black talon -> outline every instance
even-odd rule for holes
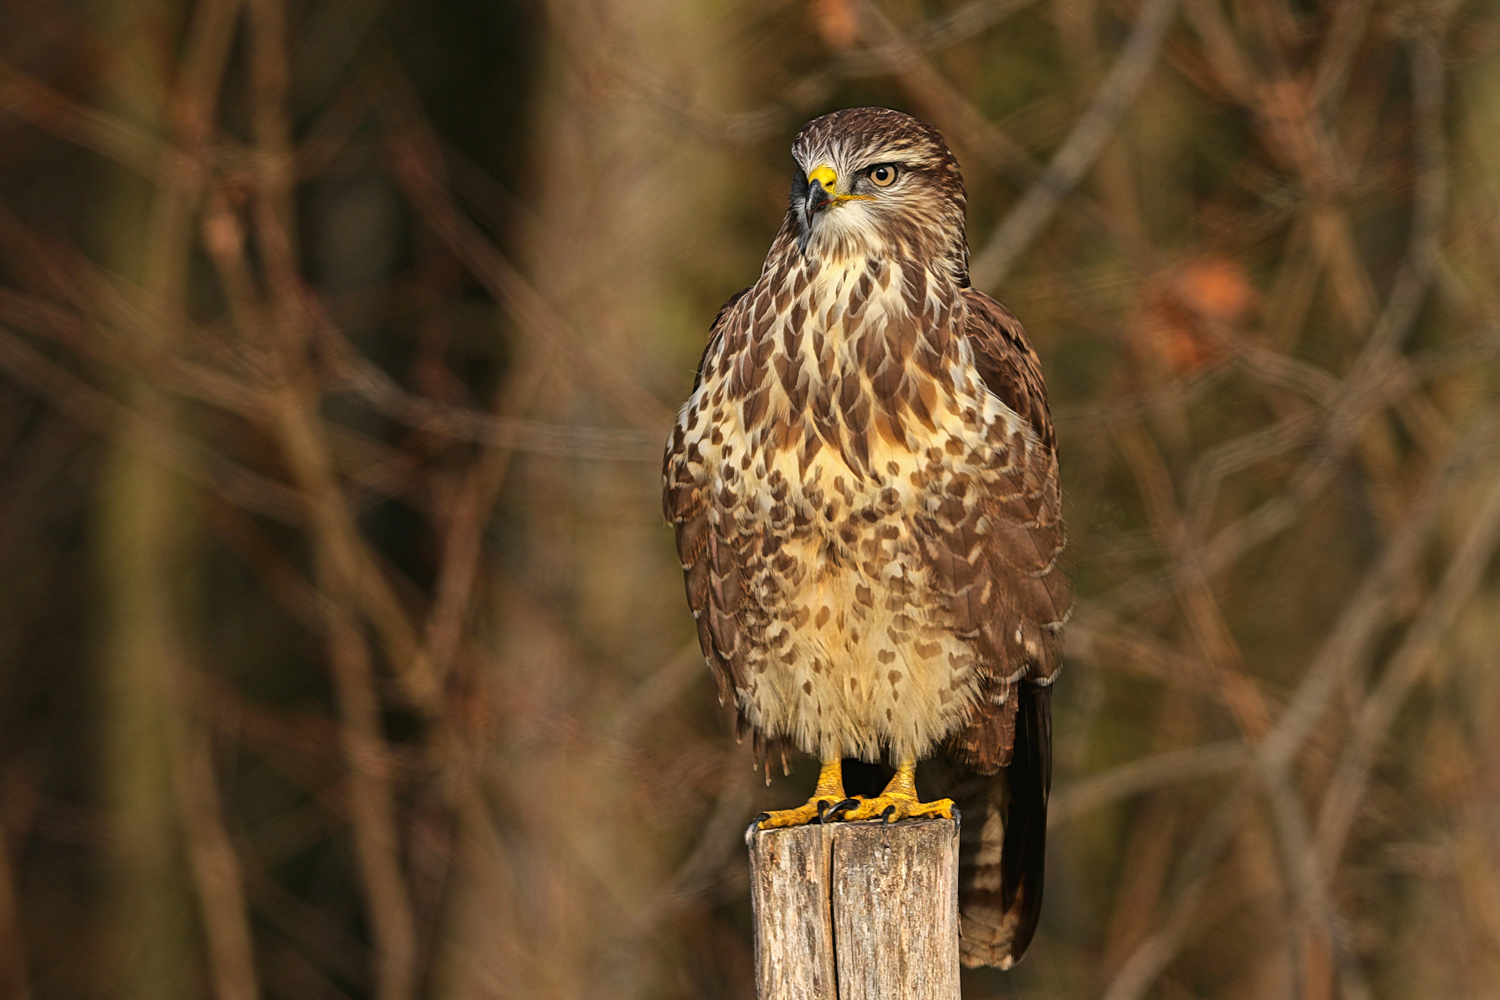
[[[885,808],[881,815],[882,822],[889,824],[892,822],[892,818],[895,812],[895,807],[892,805]]]
[[[763,828],[759,825],[770,818],[770,812],[762,812],[756,816],[754,822],[757,828]]]
[[[857,806],[858,804],[858,799],[854,797],[849,797],[831,806],[826,815],[826,819],[838,819],[842,813]]]

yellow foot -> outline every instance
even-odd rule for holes
[[[954,814],[954,801],[946,798],[924,803],[915,796],[888,790],[872,798],[855,797],[853,808],[841,811],[839,818],[845,821],[880,820],[890,823],[906,819],[942,817],[952,819]]]
[[[761,813],[757,818],[757,826],[761,829],[768,829],[798,826],[819,823],[831,818],[828,813],[846,799],[816,796],[803,805],[792,809],[777,810]]]
[[[757,819],[757,828],[766,829],[798,826],[821,822],[835,818],[829,813],[847,801],[841,777],[841,760],[836,757],[823,763],[817,784],[811,798],[804,805],[792,809],[772,811],[761,814]]]

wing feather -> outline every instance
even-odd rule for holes
[[[974,508],[988,522],[970,586],[956,601],[958,630],[977,627],[983,696],[968,724],[953,737],[948,748],[951,781],[966,818],[960,876],[960,903],[964,932],[961,955],[965,964],[1011,967],[1029,947],[1039,915],[1044,872],[1046,815],[1051,773],[1050,683],[1061,665],[1060,628],[1071,608],[1071,590],[1059,562],[1065,545],[1055,437],[1039,361],[1019,321],[1001,304],[974,289],[965,289],[969,317],[965,330],[986,388],[1019,417],[1031,433],[1014,434],[1006,450],[1009,466]],[[957,584],[957,574],[938,566],[937,572]],[[949,537],[961,536],[960,525],[953,525]]]
[[[667,445],[663,460],[664,514],[675,529],[678,555],[684,572],[687,601],[696,621],[700,645],[712,672],[720,702],[733,702],[733,687],[744,679],[735,677],[735,653],[738,643],[737,610],[742,596],[741,569],[731,526],[717,508],[698,440],[690,434],[693,399],[683,409]],[[703,382],[707,368],[722,356],[727,329],[735,319],[734,307],[749,289],[730,298],[717,314],[695,376],[694,394]]]
[[[957,734],[950,749],[962,762],[985,774],[1011,764],[1016,728],[1015,686],[1019,683],[1048,684],[1062,663],[1059,630],[1071,607],[1071,590],[1059,562],[1065,544],[1055,438],[1039,361],[1020,323],[1004,306],[979,291],[965,289],[969,316],[965,331],[986,388],[1023,420],[1032,433],[1013,435],[1006,453],[1009,467],[968,515],[937,519],[943,546],[953,551],[973,543],[972,531],[982,516],[987,528],[979,537],[981,553],[968,580],[956,568],[967,551],[935,564],[936,573],[952,586],[957,632],[978,628],[985,695],[968,727]]]

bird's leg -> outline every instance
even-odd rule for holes
[[[836,757],[823,763],[813,795],[804,805],[792,809],[771,811],[759,815],[757,825],[761,829],[797,826],[823,821],[828,810],[846,800],[842,777],[841,759]]]
[[[888,823],[904,819],[933,817],[954,818],[953,800],[946,798],[924,803],[918,800],[915,784],[916,761],[906,760],[901,763],[893,777],[881,793],[873,798],[855,800],[857,804],[843,814],[842,818],[847,821],[881,819]]]

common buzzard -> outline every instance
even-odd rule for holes
[[[953,815],[954,799],[921,802],[914,786],[917,761],[936,757],[965,816],[960,888],[964,963],[1011,966],[1028,947],[1039,914],[1050,768],[1050,686],[1061,666],[1060,632],[1072,600],[1059,560],[1064,544],[1055,438],[1038,360],[1019,322],[1003,305],[969,286],[965,191],[956,159],[934,127],[891,109],[859,108],[828,114],[804,126],[792,145],[796,166],[789,209],[756,283],[724,305],[713,325],[692,395],[678,415],[664,461],[664,511],[674,526],[690,606],[721,700],[731,700],[762,761],[793,746],[824,764],[812,798],[800,807],[764,814],[761,826]],[[851,799],[844,793],[843,758],[890,762],[896,772],[879,796]]]

